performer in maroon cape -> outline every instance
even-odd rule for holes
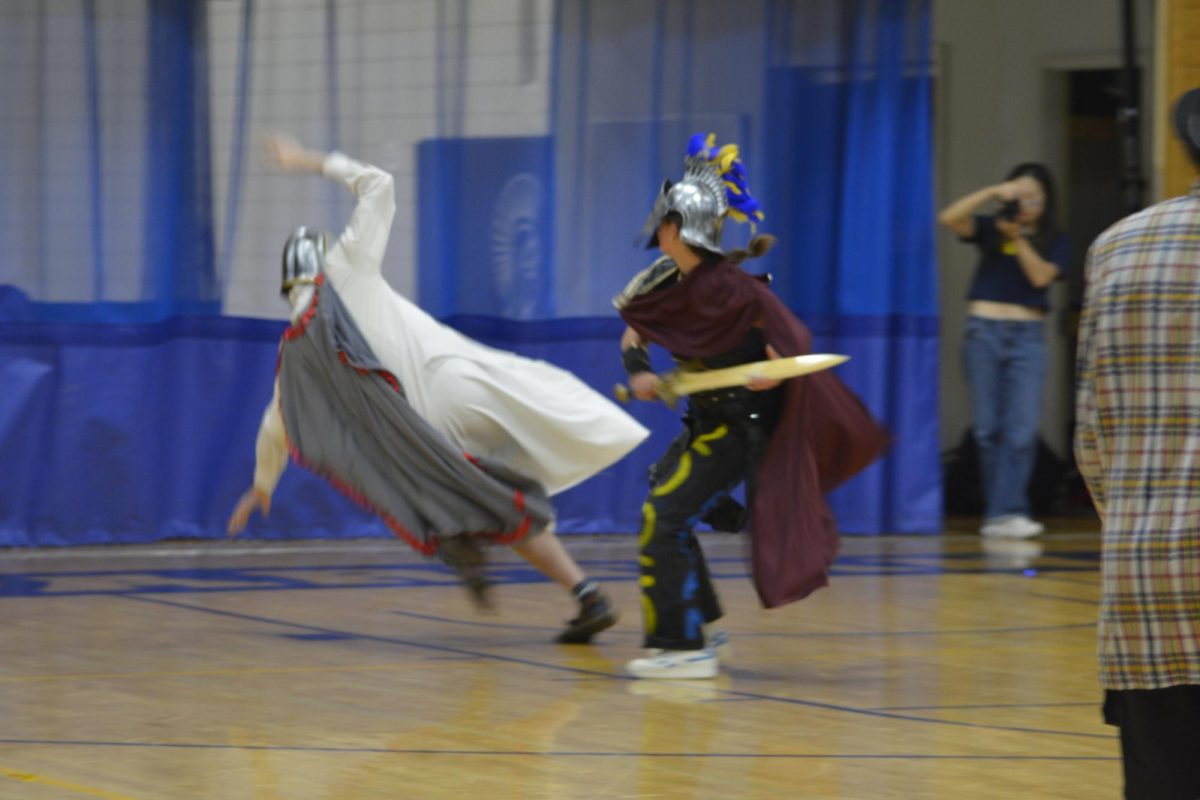
[[[823,495],[871,463],[886,446],[887,433],[832,372],[822,372],[783,382],[755,378],[748,386],[690,395],[684,432],[651,470],[651,490],[644,504],[639,553],[647,656],[628,662],[627,671],[639,678],[709,678],[717,675],[724,635],[706,636],[705,628],[723,615],[693,528],[701,518],[737,531],[747,519],[728,494],[744,481],[748,503],[754,585],[763,606],[770,608],[799,600],[828,583],[828,570],[838,551],[837,525]],[[644,231],[665,255],[637,276],[614,302],[628,326],[620,344],[633,395],[646,401],[655,398],[659,380],[650,367],[647,344],[664,346],[683,369],[711,369],[811,352],[811,333],[760,279],[742,270],[741,261],[764,254],[776,240],[756,235],[745,250],[722,253],[719,243],[725,215],[744,221],[762,218],[762,212],[748,191],[736,144],[716,149],[713,136],[696,135],[690,143],[683,181],[665,184]]]

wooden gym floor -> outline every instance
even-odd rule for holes
[[[558,588],[542,581],[506,550],[496,550],[497,613],[481,617],[442,566],[417,558],[398,542],[210,543],[40,551],[0,551],[0,798],[18,800],[264,800],[446,798],[1117,798],[1122,787],[1116,733],[1101,723],[1095,661],[1098,535],[1092,522],[1060,522],[1038,542],[985,542],[966,530],[930,537],[846,538],[831,586],[800,603],[769,612],[759,609],[745,573],[741,539],[717,534],[703,538],[726,606],[734,653],[717,681],[639,682],[622,677],[622,663],[640,652],[633,537],[565,537],[589,573],[604,580],[626,616],[592,646],[561,646],[550,641],[572,608]]]

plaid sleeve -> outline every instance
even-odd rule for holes
[[[1096,304],[1099,282],[1097,278],[1098,270],[1094,248],[1088,252],[1085,268],[1085,291],[1078,335],[1076,390],[1076,424],[1074,440],[1074,447],[1077,464],[1091,494],[1097,510],[1103,517],[1105,498],[1101,453],[1101,435],[1096,400],[1095,376],[1093,358],[1095,343],[1097,311]]]

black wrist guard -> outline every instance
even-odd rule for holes
[[[643,347],[633,346],[622,351],[622,361],[627,374],[631,375],[641,372],[647,372],[652,371],[649,355],[647,350]]]

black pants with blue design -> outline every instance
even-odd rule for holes
[[[689,431],[651,470],[652,488],[644,503],[639,552],[641,594],[646,647],[676,650],[697,650],[706,646],[702,625],[718,620],[723,614],[701,547],[692,530],[701,517],[753,472],[770,423],[763,415],[749,413],[689,418]]]

